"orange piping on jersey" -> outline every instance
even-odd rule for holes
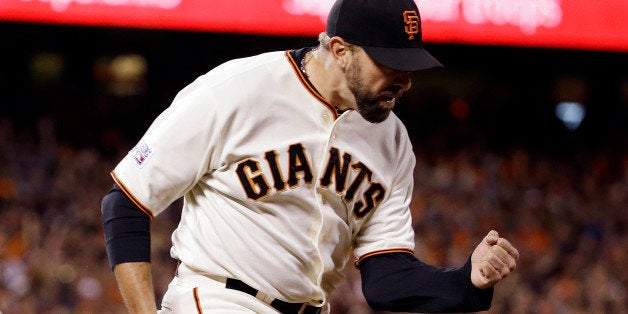
[[[395,249],[390,249],[371,252],[366,254],[361,257],[356,261],[355,260],[354,266],[357,268],[362,261],[369,257],[370,257],[383,254],[398,253],[406,253],[414,255],[414,251],[408,248],[393,248]]]
[[[132,193],[121,181],[112,170],[111,175],[112,177],[115,182],[133,203],[152,220],[154,217],[151,210],[146,206],[132,194]]]
[[[200,314],[204,313],[202,311],[201,303],[200,305],[200,299],[198,295],[198,287],[195,287],[193,290],[194,297],[198,313]]]
[[[338,118],[338,112],[335,107],[326,100],[309,82],[304,75],[300,69],[299,62],[293,58],[291,54],[290,55],[291,50],[285,52],[285,54],[293,69],[293,70],[298,77],[301,82],[308,91],[324,105],[332,112],[334,120]]]

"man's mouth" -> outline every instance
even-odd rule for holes
[[[395,105],[396,98],[394,97],[383,97],[382,99],[387,106],[391,107]]]
[[[379,98],[380,102],[384,102],[385,103],[389,106],[394,106],[396,101],[399,97],[399,96],[401,96],[396,93],[388,93],[381,95]]]

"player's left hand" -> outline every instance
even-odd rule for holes
[[[471,259],[472,268],[471,273],[471,280],[474,286],[481,289],[492,287],[515,270],[517,261],[519,257],[519,252],[508,240],[499,237],[498,231],[492,230],[484,237],[481,243],[477,246],[472,254]]]

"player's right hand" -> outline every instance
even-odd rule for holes
[[[499,237],[498,231],[492,230],[484,237],[481,243],[477,246],[472,254],[471,259],[472,268],[471,273],[471,280],[474,286],[481,289],[490,288],[507,276],[516,269],[516,264],[519,257],[519,252],[508,240]]]

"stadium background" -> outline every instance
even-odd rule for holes
[[[444,44],[431,43],[426,46],[447,68],[413,75],[414,90],[397,105],[396,112],[408,126],[417,155],[416,186],[412,208],[417,236],[416,255],[429,262],[444,266],[459,266],[488,228],[497,228],[519,248],[522,256],[518,272],[499,286],[491,313],[627,313],[628,304],[628,275],[624,272],[628,239],[626,229],[628,202],[628,54],[621,52]],[[270,50],[282,50],[316,44],[315,38],[51,25],[2,22],[0,57],[0,235],[0,310],[4,313],[120,313],[124,309],[105,255],[99,208],[100,200],[111,183],[108,173],[119,159],[128,151],[154,117],[165,108],[180,88],[223,61]],[[176,224],[178,204],[153,221],[153,256],[156,294],[161,297],[175,266],[168,256],[169,234]],[[347,272],[348,282],[338,290],[332,306],[334,313],[369,313],[359,292],[359,278],[350,266]],[[576,130],[569,130],[554,114],[557,101],[582,101],[587,115]]]

